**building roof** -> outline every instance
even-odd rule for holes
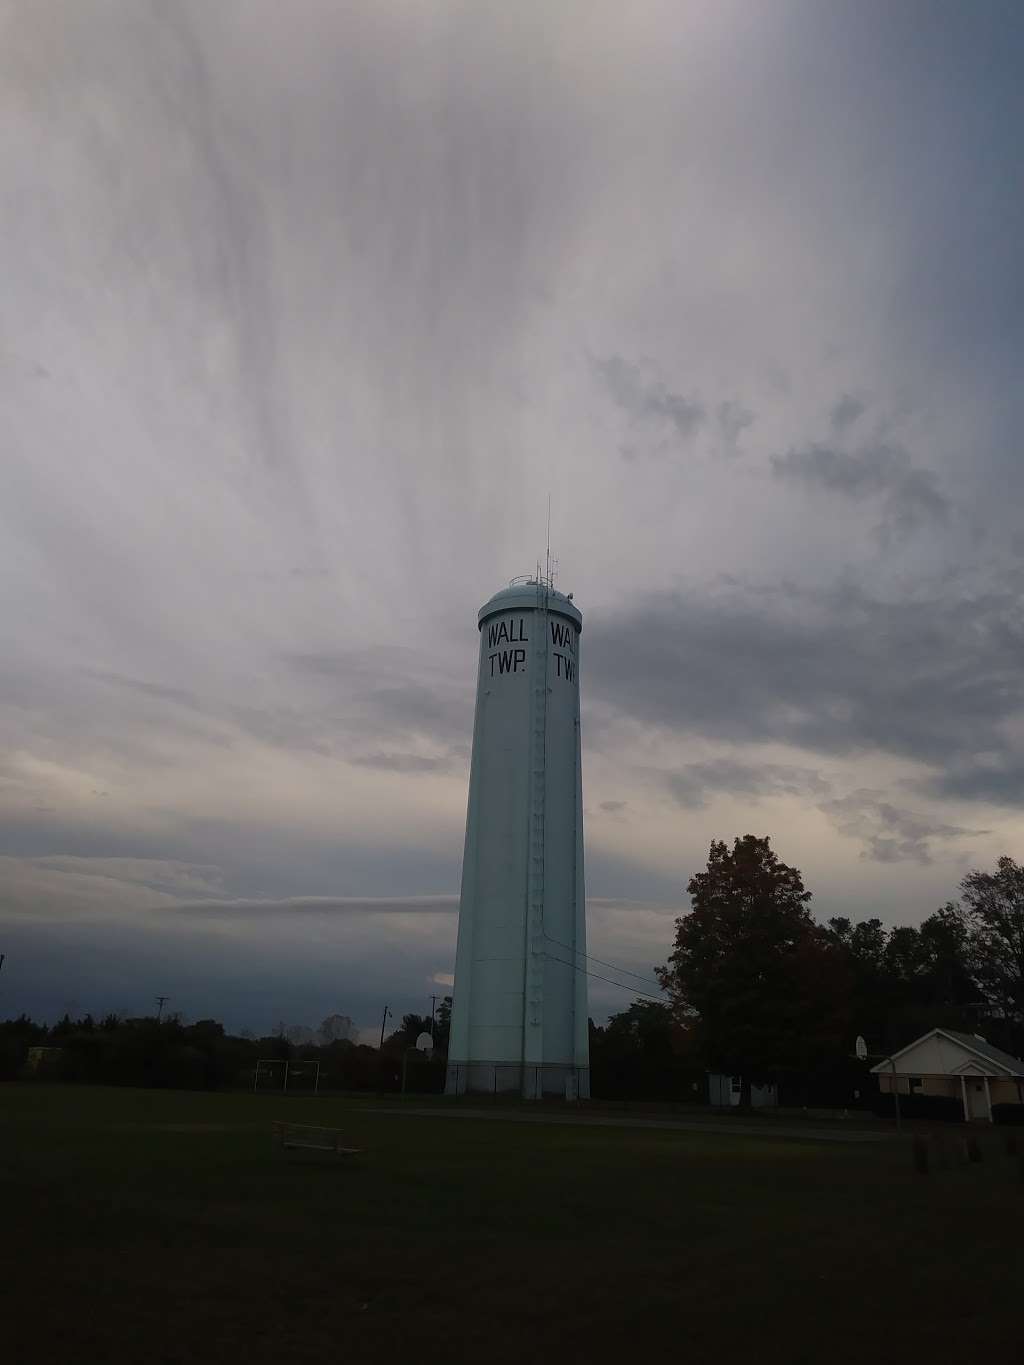
[[[937,1028],[918,1038],[871,1068],[871,1072],[880,1074],[888,1071],[896,1060],[917,1048],[931,1038],[940,1037],[946,1039],[975,1057],[990,1063],[1009,1076],[1024,1078],[1024,1060],[1014,1057],[989,1043],[980,1036],[947,1029]]]
[[[1017,1075],[1024,1076],[1024,1060],[1015,1057],[996,1047],[977,1035],[958,1032],[944,1029],[939,1031],[958,1042]]]

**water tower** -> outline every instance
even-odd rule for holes
[[[579,650],[582,615],[569,596],[555,590],[549,576],[517,579],[490,599],[479,612],[480,651],[446,1089],[449,1094],[470,1091],[521,1093],[524,1097],[589,1095],[589,1070],[580,741]]]

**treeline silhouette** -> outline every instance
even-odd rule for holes
[[[595,1099],[707,1102],[710,1074],[738,1078],[740,1102],[749,1104],[753,1086],[773,1086],[782,1105],[861,1107],[882,1104],[870,1065],[938,1026],[976,1034],[1017,1057],[1024,1051],[1024,867],[1003,856],[994,872],[972,871],[960,881],[960,902],[948,902],[916,926],[885,927],[878,918],[814,920],[799,870],[780,861],[767,838],[745,835],[732,845],[713,840],[706,868],[689,881],[690,911],[679,918],[667,966],[655,970],[667,999],[637,999],[598,1028],[590,1021],[591,1094]],[[261,1039],[230,1036],[216,1020],[67,1018],[49,1028],[24,1017],[0,1024],[0,1079],[28,1076],[88,1083],[199,1088],[252,1085],[258,1059],[320,1062],[320,1089],[440,1092],[444,1083],[452,998],[444,998],[434,1018],[408,1013],[380,1048],[339,1040],[320,1044],[289,1042],[284,1029]],[[435,1047],[430,1059],[414,1049],[422,1033],[432,1033]],[[858,1034],[867,1042],[868,1063],[853,1055]]]
[[[0,1023],[0,1078],[163,1088],[210,1089],[253,1087],[257,1061],[320,1062],[320,1089],[382,1092],[400,1090],[404,1062],[408,1086],[421,1092],[444,1089],[444,1059],[408,1053],[423,1022],[415,1015],[416,1032],[410,1037],[404,1027],[392,1033],[381,1049],[339,1039],[324,1046],[291,1044],[281,1033],[255,1038],[228,1035],[220,1022],[207,1018],[187,1025],[177,1015],[168,1018],[64,1017],[51,1027],[24,1016]]]

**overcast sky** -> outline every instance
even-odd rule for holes
[[[157,992],[186,1014],[259,1030],[347,1012],[371,1037],[382,1008],[424,1011],[452,973],[480,602],[543,555],[547,493],[559,581],[584,611],[581,662],[590,952],[643,974],[666,958],[687,885],[715,837],[769,833],[781,858],[802,868],[815,912],[914,924],[954,894],[965,869],[1024,852],[1024,475],[1022,471],[1024,14],[1016,1],[552,0],[500,5],[467,0],[6,0],[0,6],[0,399],[4,430],[0,470],[0,1014],[151,1009]],[[595,979],[590,1010],[599,1020],[632,997]]]

